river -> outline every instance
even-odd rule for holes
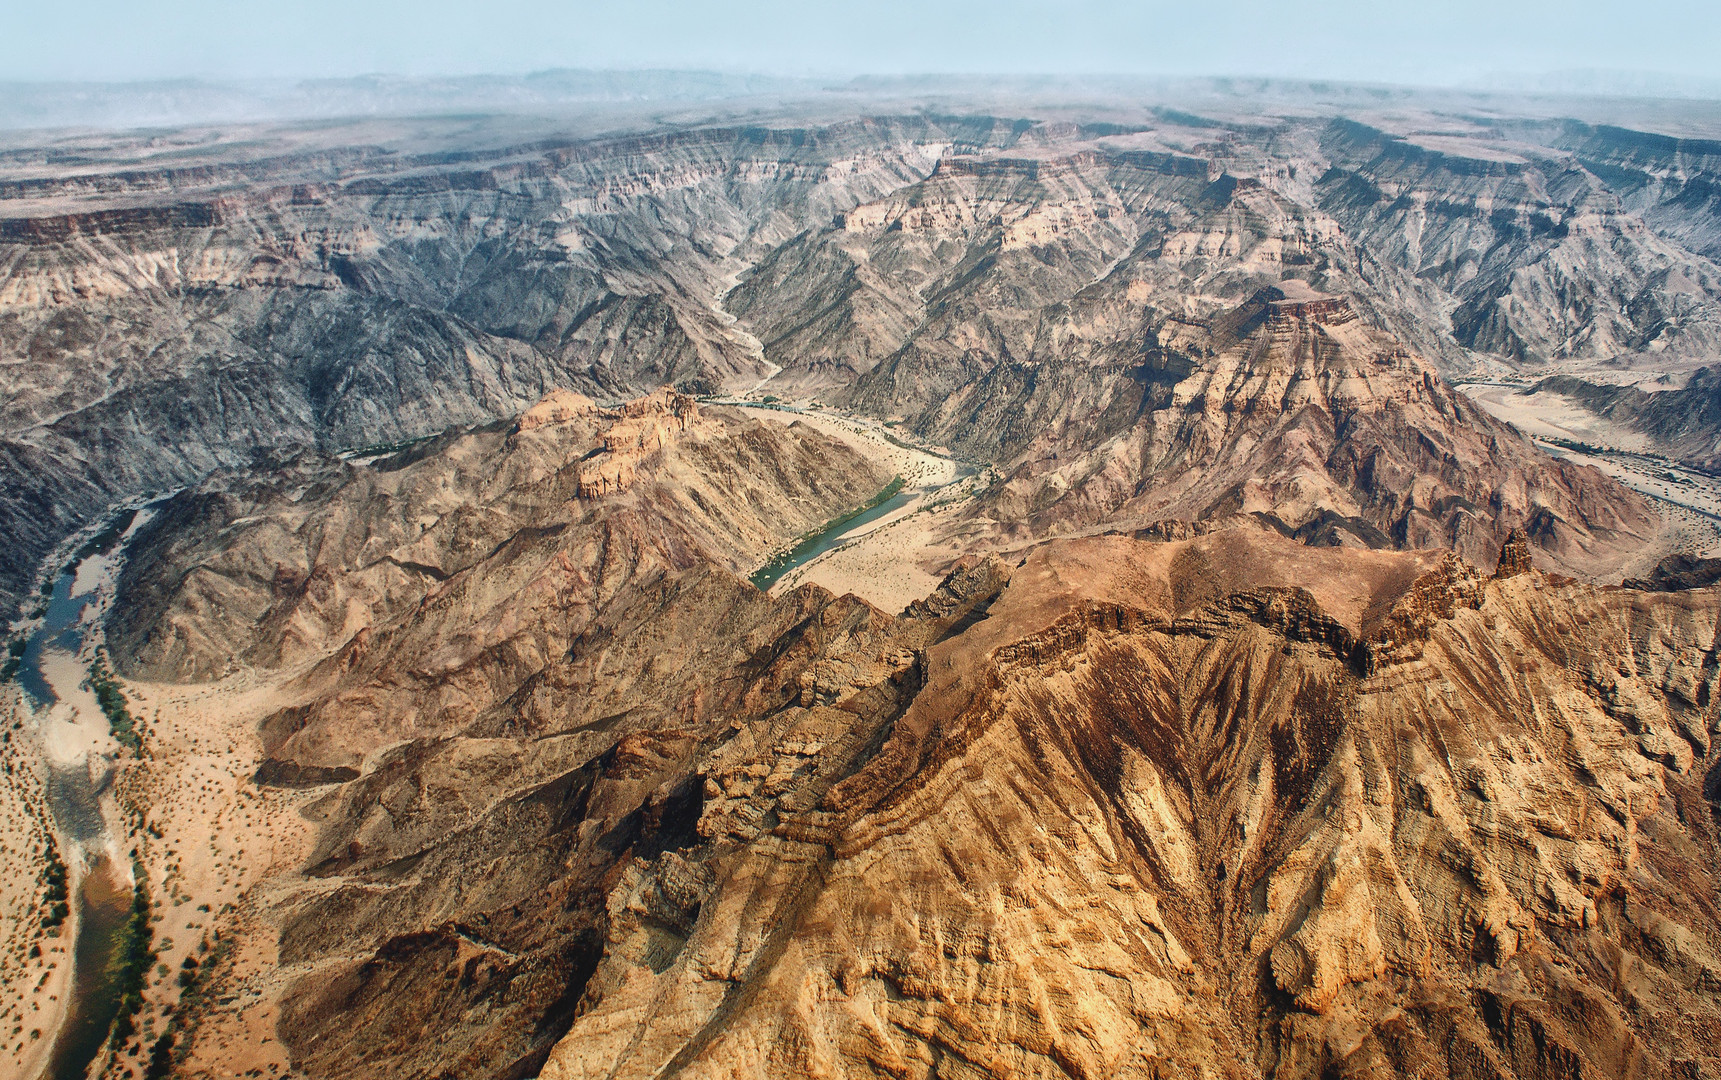
[[[762,591],[767,591],[786,574],[839,546],[849,537],[919,497],[923,492],[916,490],[898,490],[892,495],[887,487],[886,497],[855,515],[839,518],[824,529],[803,539],[789,551],[771,560],[751,575],[749,580]],[[901,481],[899,477],[891,487],[900,487]]]
[[[132,896],[126,877],[115,869],[110,858],[104,853],[84,876],[78,892],[77,935],[73,953],[73,976],[69,1004],[45,1076],[51,1080],[84,1080],[90,1065],[102,1050],[119,1009],[121,993],[120,976]]]
[[[114,537],[115,553],[90,553],[56,576],[41,624],[29,635],[17,677],[33,707],[46,759],[48,802],[74,883],[72,970],[69,995],[44,1076],[50,1080],[81,1080],[104,1046],[120,1002],[119,976],[132,895],[130,873],[121,863],[110,814],[104,812],[103,801],[118,748],[107,734],[105,718],[83,682],[89,664],[86,649],[98,639],[101,606],[110,593],[123,546],[151,514],[147,509],[128,521],[124,534]]]

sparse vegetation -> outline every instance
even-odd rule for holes
[[[405,440],[373,444],[351,449],[343,453],[348,459],[366,460],[389,457],[414,447],[438,437],[438,432],[427,435]]]
[[[143,1008],[143,994],[149,973],[156,962],[156,955],[153,947],[152,908],[145,868],[140,864],[134,864],[135,886],[131,914],[124,932],[118,986],[120,1001],[111,1036],[112,1045],[118,1049],[136,1032],[135,1017]]]
[[[46,864],[42,873],[42,879],[45,886],[43,925],[45,929],[51,929],[62,924],[69,915],[69,894],[67,868],[59,856],[57,849],[50,840]]]
[[[149,1061],[144,1075],[146,1080],[161,1080],[171,1074],[175,1062],[174,1047],[175,1039],[174,1032],[170,1029],[159,1037],[152,1046]]]
[[[128,707],[128,702],[102,656],[98,654],[89,669],[88,682],[104,714],[108,719],[110,730],[116,740],[135,755],[142,755],[142,738]]]
[[[25,637],[17,637],[7,644],[7,657],[0,669],[0,683],[8,682],[12,680],[20,669],[23,655],[26,651],[28,643]]]
[[[855,509],[828,522],[820,528],[804,535],[786,550],[774,557],[752,575],[749,580],[760,589],[767,589],[791,567],[809,549],[834,530],[840,529],[867,512],[881,505],[902,491],[906,484],[904,477],[898,475],[874,497]]]
[[[171,1075],[174,1065],[184,1057],[200,1020],[208,1009],[211,976],[227,956],[229,942],[219,939],[212,949],[207,936],[198,943],[197,953],[204,957],[200,962],[194,955],[186,955],[177,978],[181,991],[178,1005],[169,1016],[167,1029],[152,1045],[145,1080],[153,1080]]]
[[[1608,448],[1562,437],[1551,437],[1544,440],[1549,443],[1566,450],[1590,455],[1601,455],[1608,452]]]
[[[121,512],[100,531],[77,550],[65,566],[66,573],[73,573],[82,561],[95,555],[106,554],[112,550],[130,527],[138,512],[135,507]]]

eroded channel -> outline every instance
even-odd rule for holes
[[[55,578],[38,626],[29,634],[16,677],[29,702],[46,760],[47,799],[56,832],[74,872],[72,972],[68,997],[43,1076],[55,1080],[82,1080],[104,1047],[121,1004],[123,963],[133,891],[129,869],[124,864],[109,790],[118,748],[86,682],[93,649],[98,644],[100,613],[110,595],[124,546],[153,512],[147,510],[122,514],[119,527],[87,544]]]

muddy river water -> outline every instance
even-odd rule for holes
[[[35,712],[47,754],[47,795],[65,861],[72,866],[75,888],[71,926],[75,934],[70,993],[44,1076],[53,1080],[81,1080],[102,1050],[121,1002],[120,971],[133,892],[129,868],[123,864],[103,800],[117,747],[105,744],[105,719],[82,683],[93,635],[99,632],[90,608],[110,586],[114,556],[92,555],[57,576],[40,626],[29,636],[17,678]]]

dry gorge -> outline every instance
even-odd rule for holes
[[[1614,102],[1207,83],[1144,100],[821,98],[684,115],[490,116],[5,134],[0,147],[0,606],[11,621],[0,722],[0,1070],[22,1077],[582,1078],[749,1077],[1669,1078],[1721,1075],[1721,503],[1704,502],[1721,445],[1721,112]]]

